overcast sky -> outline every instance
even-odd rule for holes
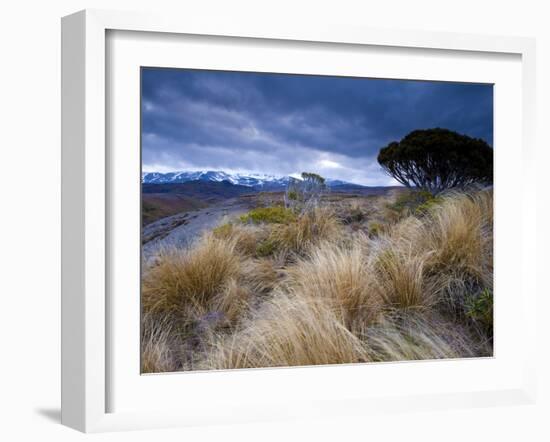
[[[142,157],[144,171],[221,170],[232,172],[254,172],[281,175],[299,174],[303,171],[315,172],[329,178],[339,179],[366,185],[388,185],[396,183],[383,172],[376,160],[379,149],[392,141],[398,141],[412,130],[442,127],[485,140],[493,145],[493,90],[492,85],[314,76],[172,69],[144,68],[142,72]]]

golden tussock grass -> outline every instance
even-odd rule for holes
[[[492,285],[492,272],[493,220],[492,209],[493,203],[492,192],[482,191],[473,195],[463,194],[457,194],[447,197],[444,203],[432,210],[425,225],[423,238],[426,242],[425,247],[434,251],[429,264],[436,271],[448,273],[463,274],[476,278],[485,285]]]
[[[349,249],[326,242],[311,250],[309,254],[287,269],[287,278],[285,283],[289,291],[300,297],[308,299],[323,299],[350,329],[357,320],[363,324],[374,322],[381,312],[382,302],[375,287],[374,276],[370,269],[360,240]]]
[[[305,252],[311,247],[324,241],[337,242],[344,234],[341,226],[332,210],[328,208],[315,208],[303,214],[293,222],[287,224],[274,226],[269,239],[276,245],[277,249],[288,251],[300,254]]]
[[[439,302],[445,304],[454,312],[460,314],[464,307],[465,297],[482,288],[493,288],[493,192],[485,190],[471,193],[451,193],[444,197],[442,203],[432,208],[422,220],[422,227],[416,234],[416,248],[428,252],[425,267]]]
[[[142,322],[141,355],[141,371],[144,373],[152,373],[176,371],[178,369],[177,358],[174,349],[173,329],[170,321],[161,321],[149,315],[144,315]]]
[[[249,287],[252,292],[258,295],[269,293],[271,291],[277,286],[281,278],[282,268],[284,264],[275,258],[262,258],[258,259],[251,259],[244,261],[241,268],[242,272],[242,283]]]
[[[223,369],[485,356],[492,354],[492,334],[486,334],[464,315],[466,299],[484,289],[492,290],[492,191],[473,191],[469,193],[448,193],[421,212],[396,220],[387,221],[377,234],[369,237],[344,225],[330,208],[316,208],[284,224],[227,224],[206,235],[191,248],[166,253],[144,271],[142,287],[144,312],[156,318],[168,318],[169,323],[145,321],[142,346],[144,371],[168,371],[187,366],[180,353],[174,352],[174,341],[181,340],[178,345],[185,346],[189,335],[200,335],[200,346],[192,347],[192,368]],[[379,216],[385,200],[379,198],[363,212]],[[191,320],[190,333],[175,332],[179,321]],[[210,326],[209,318],[223,316],[222,327]],[[367,228],[371,218],[360,221]],[[206,324],[207,330],[192,324]]]
[[[246,225],[239,223],[226,223],[221,225],[213,230],[213,236],[218,239],[224,240],[233,245],[234,248],[237,252],[247,256],[251,256],[255,255],[258,243],[260,241],[266,238],[268,233],[266,229],[255,225]]]
[[[492,191],[480,191],[472,194],[451,193],[446,196],[425,215],[420,217],[409,216],[391,227],[374,242],[372,258],[382,296],[392,307],[431,307],[437,303],[451,303],[455,309],[460,307],[469,290],[475,290],[475,286],[491,288],[493,275],[492,260]]]
[[[376,361],[398,361],[455,358],[465,358],[477,356],[488,356],[490,352],[485,344],[477,340],[461,327],[457,328],[456,324],[444,320],[436,315],[426,316],[410,312],[405,314],[400,313],[395,316],[389,315],[385,320],[373,327],[367,328],[363,337],[367,344],[370,357]]]
[[[389,246],[380,250],[373,258],[373,271],[376,275],[376,287],[380,297],[384,300],[387,305],[393,308],[429,308],[436,303],[435,295],[429,281],[425,276],[425,265],[427,254],[420,254],[415,252],[412,245],[398,247]]]
[[[219,339],[211,344],[212,348],[204,360],[202,369],[221,369],[292,366],[364,362],[369,360],[365,345],[341,323],[332,309],[323,302],[282,293],[278,293],[258,310],[243,329],[228,337]]]
[[[159,256],[154,264],[144,270],[142,281],[142,306],[145,311],[151,313],[172,313],[180,316],[185,315],[194,310],[199,312],[208,310],[211,301],[219,293],[224,290],[226,283],[240,274],[241,258],[235,251],[235,242],[222,240],[209,235],[200,239],[198,243],[190,250],[174,250],[165,252]]]
[[[239,281],[233,278],[226,281],[223,287],[212,299],[209,305],[209,310],[223,313],[224,315],[223,319],[224,323],[231,324],[239,320],[239,318],[243,311],[247,309],[251,295],[249,288],[239,283]]]

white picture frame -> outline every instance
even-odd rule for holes
[[[456,53],[472,53],[481,59],[489,54],[506,54],[518,57],[521,67],[521,109],[517,123],[519,138],[518,154],[521,158],[523,176],[528,177],[534,165],[535,44],[533,39],[408,31],[395,31],[315,25],[295,27],[279,23],[217,22],[189,17],[170,17],[121,12],[86,10],[63,18],[62,23],[62,388],[62,424],[87,432],[255,421],[314,416],[361,415],[377,410],[392,412],[405,410],[533,403],[535,395],[535,365],[533,339],[525,339],[525,350],[518,357],[518,375],[506,385],[484,389],[477,385],[454,393],[438,386],[428,393],[379,396],[334,394],[305,401],[294,398],[287,403],[267,406],[246,398],[234,400],[227,412],[214,410],[210,413],[199,407],[192,413],[184,408],[149,410],[113,411],[109,405],[109,394],[113,387],[110,376],[113,355],[108,337],[113,318],[108,297],[109,281],[109,244],[114,230],[108,229],[112,198],[108,184],[109,174],[108,135],[105,124],[109,117],[107,68],[109,52],[106,38],[109,32],[152,32],[163,35],[186,35],[283,41],[288,45],[303,43],[350,45],[383,48],[422,49]],[[516,216],[520,228],[518,245],[522,266],[521,280],[516,281],[521,289],[521,306],[526,310],[520,323],[524,339],[535,334],[534,311],[536,292],[533,262],[535,254],[535,192],[522,187],[517,190],[522,209]],[[248,371],[224,373],[221,382],[231,376],[243,382],[269,382],[268,369],[251,375]],[[295,377],[305,381],[308,368],[281,370],[287,379]],[[324,372],[330,377],[341,369],[352,375],[355,367],[331,367]],[[390,365],[378,365],[377,371],[390,370]],[[452,370],[465,369],[460,360]],[[421,373],[426,366],[413,368]],[[468,373],[475,373],[475,368],[470,367]]]

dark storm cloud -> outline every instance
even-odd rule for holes
[[[213,169],[281,174],[290,174],[308,170],[333,178],[351,180],[365,184],[390,184],[391,180],[383,174],[376,161],[376,156],[380,148],[392,141],[400,139],[412,130],[435,127],[445,127],[492,143],[493,121],[493,93],[490,85],[333,77],[203,71],[147,68],[142,71],[142,141],[144,170],[178,170]]]

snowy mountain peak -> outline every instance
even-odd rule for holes
[[[157,172],[142,172],[142,183],[147,184],[176,184],[194,181],[227,182],[232,184],[254,188],[255,190],[268,189],[277,189],[286,187],[290,178],[289,176],[280,176],[258,173],[229,173],[222,171],[183,171],[163,173]],[[327,179],[326,182],[330,186],[352,185],[344,181]]]

